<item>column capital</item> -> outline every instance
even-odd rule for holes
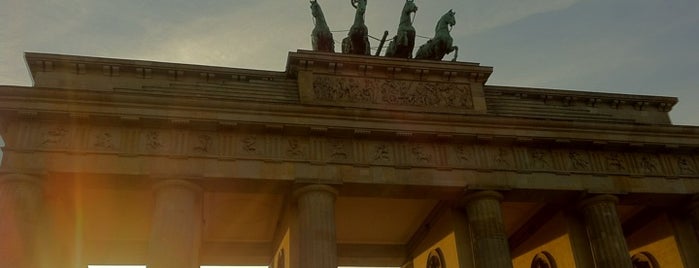
[[[488,199],[492,199],[497,201],[500,202],[504,199],[504,197],[500,192],[489,190],[483,190],[481,191],[469,192],[461,199],[459,203],[461,207],[462,207],[475,200]]]
[[[597,195],[589,197],[588,197],[578,202],[578,208],[584,208],[591,205],[598,203],[604,202],[605,203],[611,203],[615,204],[615,205],[619,203],[619,198],[616,196],[609,194],[599,194],[601,195]]]
[[[292,195],[296,198],[297,198],[302,195],[309,192],[325,192],[329,193],[333,195],[333,198],[336,198],[339,194],[338,190],[335,188],[331,186],[323,184],[314,184],[310,185],[307,185],[294,190]]]
[[[160,179],[153,182],[152,189],[157,192],[162,189],[169,188],[182,188],[190,190],[198,194],[203,193],[203,188],[195,183],[190,182],[186,180],[178,179]]]

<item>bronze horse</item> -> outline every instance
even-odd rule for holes
[[[416,31],[412,24],[410,13],[416,13],[418,9],[413,0],[406,0],[406,1],[401,14],[400,21],[396,36],[395,35],[388,45],[385,56],[389,57],[404,58],[412,58],[412,54],[415,44]]]
[[[312,47],[314,51],[330,52],[334,52],[334,41],[333,36],[328,26],[320,5],[317,2],[317,0],[311,0],[310,3],[315,26],[312,32]]]
[[[458,46],[452,46],[453,39],[450,34],[449,27],[455,25],[455,12],[449,10],[446,14],[441,17],[437,24],[435,31],[435,36],[426,43],[421,46],[416,54],[416,59],[442,60],[445,55],[455,51],[456,52],[452,61],[456,61],[458,54]]]
[[[343,39],[342,48],[343,53],[363,55],[370,55],[371,50],[368,35],[368,29],[365,23],[364,17],[366,10],[367,0],[350,0],[350,3],[356,8],[356,12],[354,22],[349,31],[347,37]]]

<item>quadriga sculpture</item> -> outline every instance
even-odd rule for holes
[[[416,32],[411,20],[411,14],[416,13],[418,9],[413,0],[407,0],[402,10],[400,21],[396,36],[394,36],[392,41],[389,42],[385,56],[389,57],[404,58],[412,58],[412,53],[415,43]]]
[[[435,31],[435,36],[419,48],[415,58],[418,59],[441,60],[445,55],[455,51],[454,57],[451,61],[456,61],[458,54],[458,46],[452,46],[453,39],[450,34],[449,26],[455,26],[455,12],[449,10],[446,14],[441,17],[437,24]]]
[[[350,3],[356,8],[356,12],[354,22],[349,31],[347,37],[343,39],[342,46],[342,52],[345,53],[363,55],[370,55],[371,50],[370,47],[370,43],[368,37],[368,29],[365,23],[364,17],[366,12],[367,0],[350,0]]]
[[[321,8],[317,1],[318,0],[311,0],[310,3],[315,26],[312,32],[312,47],[314,51],[330,52],[334,52],[334,41],[333,36],[328,26],[325,18]]]

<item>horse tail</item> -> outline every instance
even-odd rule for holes
[[[423,59],[425,55],[425,50],[424,48],[426,44],[424,44],[419,47],[417,53],[416,51],[415,59]]]

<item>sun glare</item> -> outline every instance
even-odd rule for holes
[[[87,268],[146,268],[146,266],[144,265],[88,265]],[[201,266],[201,268],[269,268],[266,266]],[[389,268],[387,267],[365,267],[345,266],[341,266],[337,268]]]
[[[144,265],[88,265],[88,268],[146,268],[146,266]],[[269,268],[266,266],[201,266],[201,268]]]

